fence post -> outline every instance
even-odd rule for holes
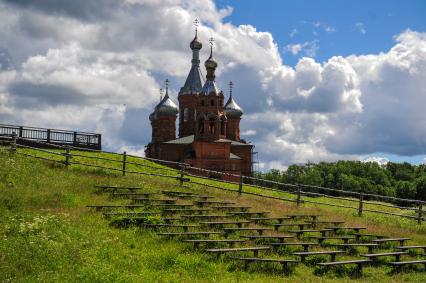
[[[73,132],[73,146],[77,146],[77,132]]]
[[[363,212],[363,206],[364,202],[363,204],[364,195],[362,191],[359,195],[359,201],[358,216],[361,217]]]
[[[70,156],[71,158],[70,151],[70,147],[67,145],[65,149],[65,160],[64,165],[65,163],[66,168],[68,168],[70,164]]]
[[[17,136],[16,132],[12,132],[12,137],[10,145],[10,152],[12,153],[16,152],[16,148]]]
[[[239,194],[243,193],[242,192],[243,186],[243,177],[242,172],[240,172],[239,185]]]
[[[51,142],[51,130],[49,129],[47,129],[47,135],[46,136],[48,144],[49,143]]]
[[[298,184],[297,193],[297,198],[296,200],[297,206],[300,206],[301,200],[301,186],[302,185]]]
[[[180,186],[183,186],[184,181],[185,169],[185,165],[183,164],[181,164],[180,180]]]
[[[422,224],[423,216],[423,206],[422,202],[419,202],[418,215],[418,224]]]
[[[123,157],[122,170],[122,176],[125,176],[126,174],[126,159],[127,155],[125,150],[123,153]]]
[[[18,135],[21,139],[23,136],[23,126],[20,126],[19,129],[19,135]]]

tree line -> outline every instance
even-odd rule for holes
[[[336,189],[374,194],[409,199],[426,200],[426,164],[414,165],[406,162],[402,163],[397,163],[389,162],[383,166],[375,162],[347,161],[340,161],[331,163],[323,162],[317,164],[309,163],[302,165],[290,165],[286,171],[273,169],[268,172],[256,172],[254,177],[283,183],[312,185]],[[261,181],[257,184],[265,185]]]

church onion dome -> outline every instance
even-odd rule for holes
[[[155,108],[155,115],[158,116],[173,116],[178,114],[179,110],[177,106],[170,98],[166,89],[166,94],[165,96]]]
[[[239,118],[243,115],[243,111],[241,107],[236,103],[231,94],[225,106],[224,107],[224,111],[227,117],[234,118]]]
[[[216,69],[218,64],[217,63],[214,59],[213,56],[212,49],[209,57],[205,62],[205,65],[206,69],[211,69],[215,70]]]
[[[192,40],[190,44],[190,48],[193,50],[201,50],[202,48],[202,44],[199,40],[198,42],[197,34],[196,34],[193,40]]]

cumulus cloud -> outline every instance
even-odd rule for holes
[[[375,156],[371,156],[364,158],[362,161],[366,163],[371,162],[378,163],[376,164],[382,165],[386,165],[389,161],[389,159],[385,157]]]
[[[218,11],[213,1],[166,0],[48,1],[0,1],[0,17],[4,24],[0,25],[0,118],[3,123],[10,123],[103,132],[104,148],[142,154],[144,145],[150,141],[151,130],[148,117],[159,97],[158,90],[167,76],[171,82],[171,96],[176,102],[176,92],[182,85],[191,65],[191,52],[188,45],[194,35],[192,23],[195,18],[200,18],[199,37],[205,46],[201,52],[201,59],[208,57],[207,39],[211,36],[215,37],[214,55],[219,62],[217,73],[218,84],[226,92],[227,82],[233,80],[235,97],[245,112],[241,125],[242,137],[256,145],[262,168],[286,168],[289,164],[350,159],[362,160],[365,155],[379,152],[409,155],[426,154],[426,92],[426,34],[408,30],[395,37],[395,45],[389,50],[382,53],[343,57],[335,56],[324,62],[316,62],[313,58],[319,45],[318,41],[295,44],[284,47],[287,51],[302,57],[294,68],[283,64],[278,46],[270,32],[258,30],[250,24],[235,26],[225,20],[232,11],[231,6]],[[315,30],[327,33],[335,32],[335,28],[319,22],[312,25]]]

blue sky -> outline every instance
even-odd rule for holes
[[[233,0],[217,0],[216,3],[220,9],[229,6],[233,8],[233,13],[224,20],[236,25],[249,24],[255,26],[258,31],[267,31],[272,33],[275,41],[278,45],[280,54],[285,65],[295,66],[302,56],[314,57],[317,62],[324,62],[334,56],[341,56],[375,54],[388,51],[395,43],[395,36],[408,29],[418,31],[426,31],[426,0],[409,0],[405,1],[391,0],[378,0],[372,1],[365,0],[353,1],[331,0],[319,0],[281,1],[275,0],[265,1],[247,0],[243,1]],[[425,155],[419,155],[409,156],[390,154],[383,151],[365,155],[366,159],[372,156],[381,156],[395,162],[407,162],[418,164],[425,162]],[[288,46],[313,42],[315,51],[307,54],[302,52],[293,55]]]
[[[318,40],[318,49],[315,57],[318,61],[323,62],[336,55],[347,56],[353,54],[363,54],[378,53],[390,49],[394,44],[393,37],[407,29],[419,31],[426,31],[426,0],[409,0],[405,1],[399,0],[364,0],[354,1],[332,0],[315,0],[286,1],[272,0],[266,1],[246,0],[242,1],[234,0],[216,0],[218,7],[232,6],[233,10],[232,14],[224,20],[236,25],[247,24],[255,26],[258,31],[268,31],[272,33],[280,48],[280,52],[285,64],[295,66],[301,54],[294,56],[289,52],[285,52],[285,45],[309,42]],[[289,35],[296,30],[294,36]]]

